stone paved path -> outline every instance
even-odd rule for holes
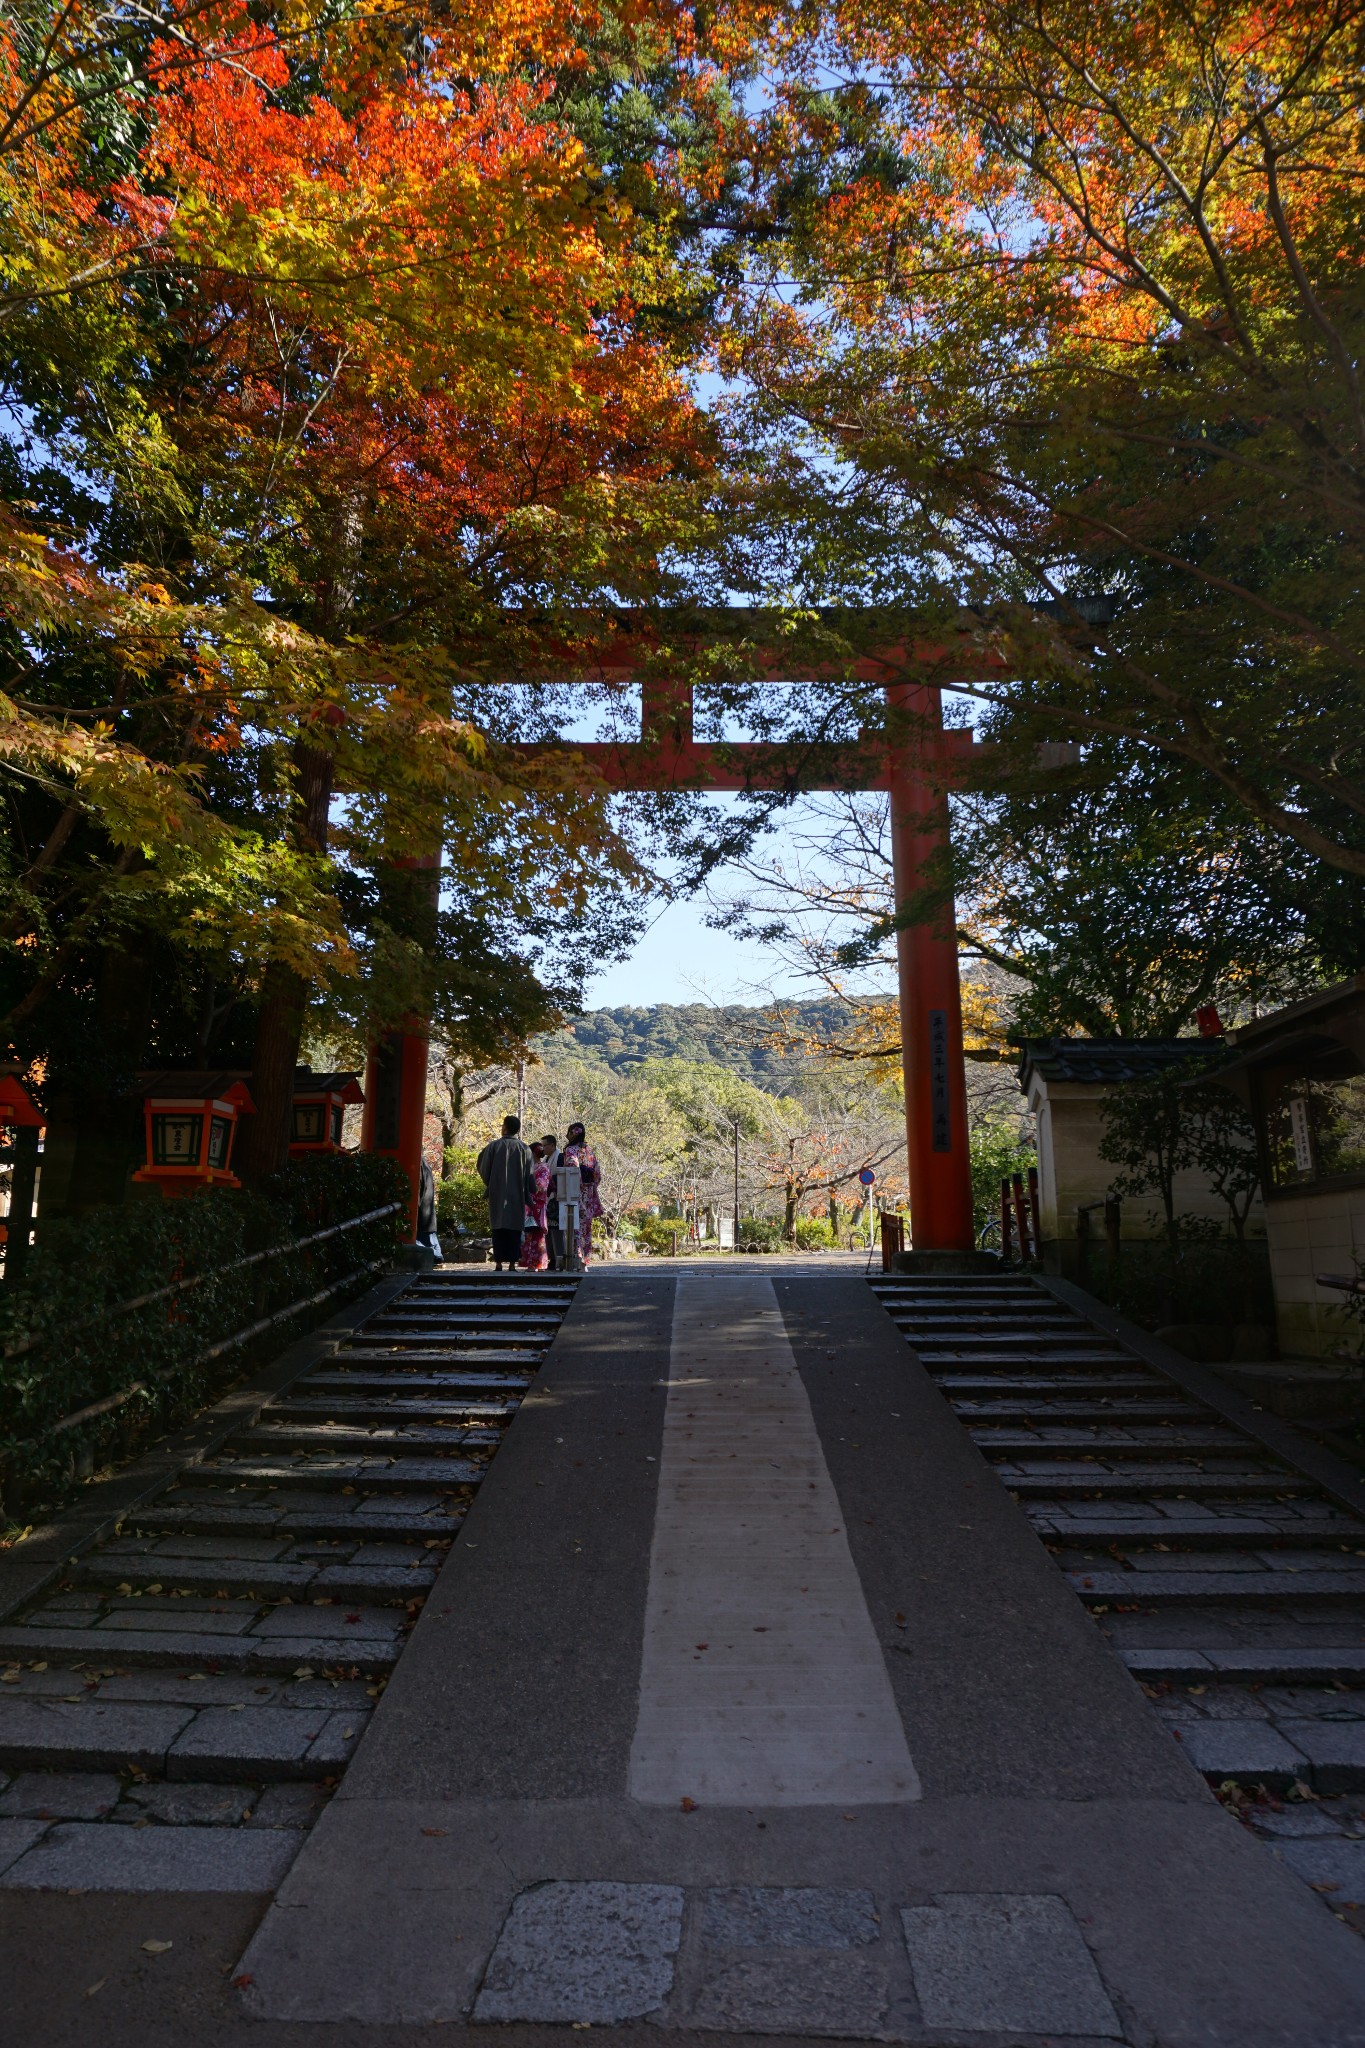
[[[672,1805],[685,1795],[710,1804],[809,1806],[902,1801],[920,1796],[918,1780],[842,1523],[842,1514],[770,1280],[760,1275],[731,1280],[702,1273],[678,1280],[645,1621],[638,1716],[627,1789],[634,1800]]]
[[[1347,2048],[1365,2042],[1365,1948],[1215,1803],[862,1280],[736,1267],[734,1274],[611,1270],[589,1276],[475,1504],[349,1773],[238,1965],[239,1995],[250,2026],[380,2030],[603,2025],[998,2048],[1128,2041],[1135,2048]]]

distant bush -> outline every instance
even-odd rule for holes
[[[978,1236],[987,1225],[996,1222],[1000,1215],[1001,1181],[1018,1173],[1026,1177],[1029,1169],[1037,1164],[1036,1152],[1020,1135],[1017,1117],[994,1115],[975,1123],[969,1129],[969,1151],[975,1228]]]
[[[670,1255],[674,1249],[675,1241],[680,1251],[688,1244],[686,1221],[682,1218],[647,1215],[635,1219],[635,1229],[638,1239],[648,1251],[656,1255]]]
[[[486,1191],[476,1172],[458,1170],[437,1183],[437,1230],[456,1228],[477,1235],[486,1235],[490,1229]]]
[[[744,1251],[771,1253],[779,1252],[783,1246],[782,1225],[777,1219],[749,1217],[741,1220],[739,1232],[740,1249]]]
[[[795,1226],[795,1243],[798,1249],[809,1251],[831,1249],[836,1243],[835,1232],[827,1217],[808,1217],[798,1217]]]

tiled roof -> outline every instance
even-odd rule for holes
[[[358,1072],[315,1072],[306,1066],[300,1066],[295,1069],[294,1082],[294,1094],[316,1094],[330,1092],[341,1092],[349,1088],[357,1090],[360,1077]],[[357,1095],[357,1099],[363,1100],[363,1096]]]
[[[250,1078],[246,1069],[233,1070],[161,1070],[140,1072],[136,1077],[138,1094],[145,1096],[157,1095],[187,1099],[221,1097],[233,1086],[245,1084]]]
[[[1094,1039],[1057,1037],[1022,1041],[1018,1071],[1020,1088],[1026,1090],[1035,1073],[1047,1083],[1068,1082],[1110,1087],[1147,1079],[1165,1068],[1220,1049],[1217,1041],[1196,1037],[1176,1039]]]

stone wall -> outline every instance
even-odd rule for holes
[[[1310,1357],[1359,1353],[1362,1341],[1362,1321],[1345,1311],[1342,1293],[1316,1285],[1318,1273],[1350,1274],[1365,1262],[1365,1187],[1296,1194],[1277,1195],[1266,1206],[1266,1220],[1276,1299],[1280,1348],[1285,1355]]]

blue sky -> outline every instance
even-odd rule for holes
[[[790,985],[776,975],[777,963],[768,950],[707,928],[703,922],[704,904],[678,901],[664,906],[628,961],[611,965],[589,985],[585,1006],[591,1009],[632,1005],[745,1002],[760,1003],[770,985],[790,991]]]

